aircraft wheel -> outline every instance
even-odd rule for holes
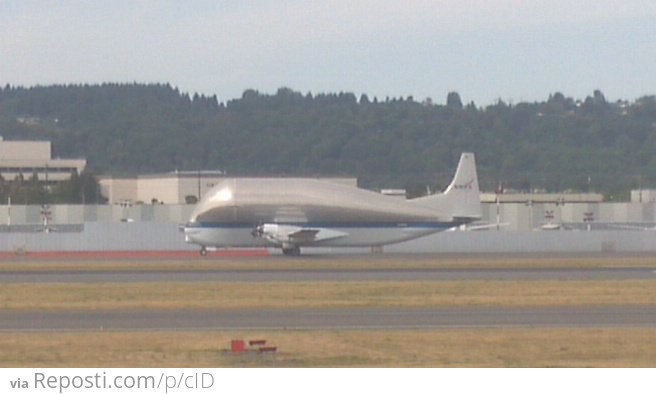
[[[207,249],[204,247],[203,246],[200,250],[200,255],[202,256],[206,256],[207,254]]]
[[[300,247],[296,246],[295,246],[291,248],[283,248],[282,250],[284,255],[293,256],[298,256],[301,254]]]

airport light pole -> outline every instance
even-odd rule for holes
[[[587,226],[587,231],[591,231],[591,223],[593,222],[594,218],[594,212],[590,211],[586,212],[584,212],[584,217],[583,219]]]
[[[49,205],[44,203],[41,207],[41,212],[43,227],[43,231],[46,233],[50,232],[49,224],[51,218],[52,212]]]
[[[495,192],[496,192],[496,230],[500,232],[500,195],[503,194],[503,187],[501,182],[499,182],[499,184]]]
[[[563,206],[565,203],[565,198],[562,196],[560,196],[557,201],[556,204],[558,206],[560,226],[562,226],[564,229],[563,220]]]
[[[133,220],[134,219],[130,218],[128,210],[132,206],[132,202],[129,199],[119,200],[119,205],[121,206],[122,210],[121,221],[124,222],[129,222]]]
[[[199,168],[197,172],[197,177],[198,197],[197,201],[200,201],[201,197],[201,169]]]
[[[498,193],[496,196],[496,230],[499,231],[500,229],[500,198]]]

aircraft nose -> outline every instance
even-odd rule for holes
[[[190,243],[197,243],[198,241],[197,236],[199,233],[200,229],[197,228],[193,226],[190,226],[191,222],[183,227],[183,231],[185,235],[185,242]]]

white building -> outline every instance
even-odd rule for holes
[[[177,204],[194,203],[206,192],[225,176],[219,171],[199,171],[194,172],[175,172],[164,174],[142,175],[135,177],[127,178],[101,177],[99,181],[101,195],[108,199],[108,204]]]
[[[66,159],[52,158],[52,150],[50,141],[4,141],[0,136],[0,175],[6,180],[11,181],[21,174],[26,179],[30,179],[35,173],[41,182],[56,182],[70,179],[71,174],[75,172],[79,174],[83,171],[86,166],[86,159]]]
[[[631,202],[636,202],[641,203],[646,202],[652,203],[656,202],[656,190],[650,189],[641,189],[637,190],[631,190]]]

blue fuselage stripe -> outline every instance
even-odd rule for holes
[[[412,223],[400,222],[314,222],[306,222],[302,223],[296,222],[278,222],[274,224],[295,226],[309,228],[396,228],[394,229],[411,228],[440,229],[450,228],[457,224],[453,223],[435,222],[416,222]],[[258,224],[231,222],[197,222],[193,223],[188,223],[185,227],[194,228],[223,228],[228,229],[235,228],[254,228]]]

